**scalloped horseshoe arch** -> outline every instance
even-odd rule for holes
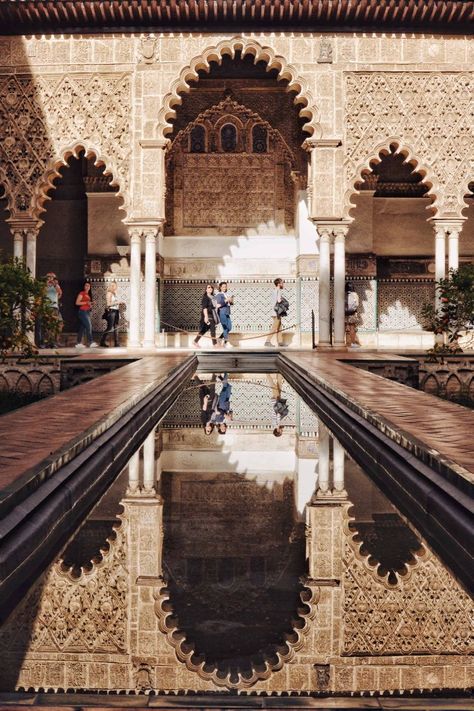
[[[277,55],[270,47],[264,47],[257,42],[240,37],[236,37],[222,41],[215,46],[209,47],[200,55],[192,59],[189,65],[182,69],[178,79],[172,82],[170,92],[165,95],[156,126],[156,139],[164,139],[166,135],[172,131],[171,120],[177,115],[174,107],[181,104],[181,94],[190,91],[189,81],[198,79],[198,70],[210,71],[210,62],[214,61],[220,64],[224,55],[230,55],[233,59],[237,51],[241,50],[242,56],[253,55],[255,63],[263,60],[267,65],[267,70],[274,69],[278,70],[278,78],[288,80],[288,90],[296,92],[295,104],[302,104],[299,115],[307,120],[303,127],[304,131],[316,137],[321,137],[321,129],[319,123],[319,111],[316,107],[314,98],[308,88],[306,80],[298,75],[296,69],[281,56]]]
[[[155,590],[154,595],[155,600],[154,609],[157,616],[160,631],[164,633],[168,642],[174,649],[178,660],[185,665],[188,670],[197,673],[200,678],[206,681],[214,683],[217,687],[226,688],[230,690],[248,689],[258,682],[268,679],[272,673],[281,669],[285,663],[290,662],[302,647],[316,613],[316,606],[319,600],[320,590],[317,585],[307,580],[300,594],[301,605],[298,609],[297,618],[294,622],[292,635],[287,635],[286,640],[270,654],[266,656],[264,663],[257,668],[253,665],[250,673],[239,672],[233,675],[228,671],[220,671],[217,667],[206,669],[206,662],[202,658],[194,660],[194,648],[187,640],[184,632],[179,629],[178,624],[175,620],[168,589],[164,586]]]
[[[382,157],[390,153],[390,146],[395,145],[396,149],[395,154],[400,154],[404,156],[406,162],[410,163],[423,178],[424,183],[429,189],[426,195],[431,197],[432,202],[426,209],[432,211],[431,218],[438,212],[439,184],[436,178],[431,174],[431,170],[424,164],[412,148],[405,143],[398,137],[392,137],[385,140],[376,146],[372,153],[368,154],[363,162],[358,165],[350,176],[346,176],[347,182],[347,188],[344,197],[344,217],[349,220],[353,219],[349,212],[357,207],[352,201],[353,197],[360,192],[355,187],[360,180],[364,171],[371,171],[371,163],[381,163]]]
[[[119,188],[118,192],[114,195],[118,198],[122,198],[123,203],[117,207],[121,210],[126,211],[128,204],[127,195],[121,192],[119,183],[116,177],[119,172],[113,162],[108,160],[102,156],[100,151],[94,146],[85,141],[77,141],[72,144],[64,148],[60,152],[60,157],[52,158],[48,163],[44,171],[41,179],[38,183],[33,195],[32,202],[32,212],[35,218],[43,224],[40,216],[46,209],[43,204],[52,198],[48,193],[55,188],[54,180],[61,176],[59,169],[64,166],[68,166],[68,161],[70,157],[79,158],[80,153],[84,151],[86,158],[93,158],[96,166],[105,166],[104,175],[112,175],[111,185]]]

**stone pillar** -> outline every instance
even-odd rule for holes
[[[157,298],[156,281],[156,265],[157,243],[157,228],[147,228],[145,231],[145,314],[144,337],[143,347],[154,347],[156,334],[156,302]]]
[[[318,473],[317,496],[327,494],[329,491],[329,463],[330,459],[329,454],[329,447],[330,439],[329,432],[325,426],[320,422],[319,427],[319,450]]]
[[[139,489],[139,450],[137,450],[131,457],[129,461],[128,468],[128,482],[127,493],[128,495],[136,493]]]
[[[330,243],[332,231],[329,227],[323,226],[318,226],[318,231],[320,238],[320,255],[319,278],[319,346],[330,346]]]
[[[38,230],[33,228],[28,228],[26,231],[26,266],[29,270],[32,277],[36,277],[36,244],[37,240]]]
[[[345,344],[345,239],[348,229],[346,225],[342,225],[334,228],[334,331],[335,341],[334,345],[342,348]]]
[[[128,346],[133,347],[139,347],[140,343],[140,290],[141,268],[141,231],[133,228],[130,232],[131,247],[130,256],[130,298],[129,331]]]
[[[445,278],[446,274],[445,264],[446,234],[445,225],[434,222],[435,236],[435,278],[436,282]],[[440,298],[438,290],[436,288],[435,299],[435,305],[437,309],[440,307]]]
[[[345,495],[344,469],[345,463],[345,453],[344,449],[337,439],[333,438],[333,486],[334,492]]]
[[[153,428],[145,440],[143,447],[144,467],[144,472],[143,481],[144,491],[148,493],[155,493],[155,444],[156,428]]]
[[[457,270],[459,267],[459,239],[463,224],[462,220],[452,221],[447,227],[448,237],[448,270]]]
[[[13,257],[16,259],[23,260],[24,254],[24,231],[21,229],[13,229]]]

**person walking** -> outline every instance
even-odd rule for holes
[[[227,282],[221,282],[219,285],[219,291],[216,296],[216,300],[218,308],[218,315],[223,331],[219,338],[224,348],[232,348],[232,344],[228,340],[229,334],[232,328],[232,324],[230,315],[231,311],[231,306],[233,303],[233,296],[228,294],[227,291],[228,287]]]
[[[264,345],[268,347],[282,347],[283,341],[281,331],[281,321],[282,317],[287,315],[287,311],[289,304],[282,293],[284,288],[284,280],[280,278],[276,278],[274,281],[274,287],[272,305],[273,303],[273,311],[271,331]]]
[[[360,348],[360,343],[357,334],[357,326],[359,318],[359,297],[352,283],[347,282],[345,286],[345,323],[346,345],[351,348]]]
[[[38,321],[38,344],[40,348],[56,348],[59,334],[61,330],[62,321],[62,317],[60,312],[59,303],[62,296],[62,291],[55,273],[49,271],[46,276],[46,284],[45,297],[46,303],[50,308],[54,317],[57,322],[57,327],[44,333],[42,321],[40,318]]]
[[[198,334],[192,342],[193,347],[198,347],[200,338],[209,330],[211,334],[212,342],[214,348],[217,344],[216,333],[216,326],[218,322],[218,317],[216,308],[217,304],[213,297],[214,293],[214,288],[211,284],[207,284],[206,290],[203,295],[201,305],[201,311],[200,326]]]
[[[120,303],[117,296],[117,292],[118,286],[115,280],[108,285],[106,295],[106,309],[104,314],[107,320],[106,329],[101,336],[100,347],[108,347],[107,338],[109,335],[113,335],[114,339],[114,347],[119,347],[119,336],[118,332],[119,322],[119,307]]]
[[[87,345],[92,348],[97,347],[97,343],[93,342],[92,331],[91,316],[90,314],[92,306],[91,287],[90,282],[86,281],[83,285],[83,289],[78,293],[75,303],[78,308],[79,329],[78,329],[76,349],[85,347],[82,341],[83,336],[85,336]]]

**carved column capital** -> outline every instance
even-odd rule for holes
[[[347,235],[349,229],[348,225],[341,224],[333,227],[333,231],[335,242],[344,242]]]
[[[139,243],[141,240],[142,233],[142,229],[138,228],[139,227],[135,227],[133,228],[129,228],[129,232],[130,238],[131,243]]]
[[[333,232],[332,227],[328,225],[316,225],[318,233],[320,237],[321,242],[330,242]]]
[[[159,233],[159,229],[156,227],[148,227],[143,230],[145,237],[146,242],[154,242],[156,239]]]

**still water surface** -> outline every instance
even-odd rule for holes
[[[155,427],[90,515],[0,631],[0,648],[6,663],[0,675],[2,689],[23,689],[137,691],[214,691],[239,690],[342,693],[413,689],[466,689],[470,685],[473,607],[468,594],[419,535],[278,374],[197,374],[161,423]]]

